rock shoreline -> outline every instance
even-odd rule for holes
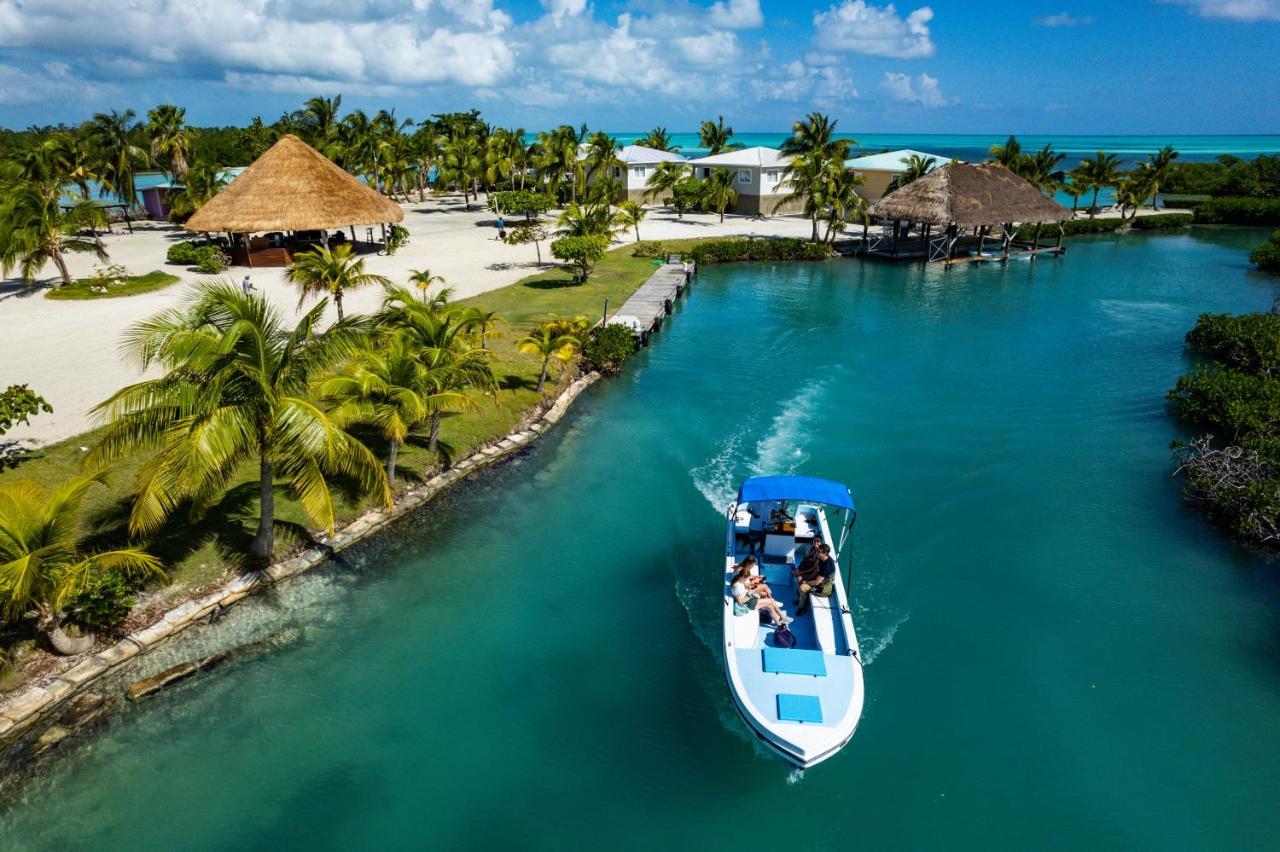
[[[535,440],[559,421],[579,395],[600,377],[595,371],[571,383],[540,416],[491,443],[400,496],[391,510],[370,510],[331,536],[318,536],[312,546],[261,571],[242,573],[213,591],[173,607],[151,623],[53,677],[49,683],[29,688],[0,705],[0,766],[44,753],[71,734],[60,722],[68,717],[67,705],[79,696],[97,696],[87,689],[105,675],[195,625],[208,622],[247,597],[314,568],[336,554],[380,531],[394,520],[424,505],[451,485],[508,456]],[[210,659],[186,663],[155,676],[166,682],[140,687],[138,698],[216,665],[217,661]],[[93,698],[94,714],[69,713],[97,718],[114,699]]]

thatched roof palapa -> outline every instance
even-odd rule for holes
[[[348,226],[401,222],[404,215],[400,207],[338,166],[292,134],[284,136],[190,218],[185,225],[188,230],[204,232],[251,233],[273,231],[300,231],[344,228]]]
[[[1071,211],[1045,195],[1024,179],[1000,164],[949,163],[883,197],[871,207],[870,214],[879,219],[903,220],[945,226],[974,227],[1007,223],[1035,223],[1069,220],[1073,215]]]

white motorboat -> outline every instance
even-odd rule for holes
[[[800,768],[809,768],[835,755],[853,736],[864,702],[863,669],[839,559],[857,513],[847,486],[829,480],[796,476],[769,476],[746,479],[728,512],[723,599],[724,668],[729,690],[741,715],[753,732],[770,748]],[[729,583],[737,565],[749,555],[757,557],[760,573],[792,620],[788,627],[795,645],[774,640],[777,626],[755,610],[736,615]],[[812,596],[810,610],[799,616],[791,604],[799,592],[792,572],[817,537],[830,544],[838,564],[830,597]],[[827,510],[840,514],[839,540],[832,539]]]

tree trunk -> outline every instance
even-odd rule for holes
[[[337,314],[338,321],[341,322],[344,318],[342,295],[342,289],[338,289],[334,291],[334,302]]]
[[[250,553],[253,558],[265,564],[270,560],[274,550],[274,490],[273,465],[264,455],[260,461],[260,517],[257,532],[250,546]]]
[[[537,261],[539,268],[542,264],[539,241],[535,240],[535,248],[537,256]]]
[[[51,254],[51,258],[61,277],[63,286],[72,286],[73,280],[66,265],[65,260],[62,255],[60,247],[56,247]]]
[[[434,411],[431,416],[428,450],[434,452],[437,448],[442,415],[440,411]]]
[[[399,444],[395,439],[390,442],[389,453],[387,463],[387,475],[389,486],[394,489],[395,481],[395,475]]]
[[[1090,219],[1094,219],[1096,214],[1098,196],[1100,191],[1100,187],[1095,187],[1093,191],[1093,197],[1089,217]]]
[[[816,212],[811,218],[811,242],[818,242],[818,218]]]
[[[73,637],[66,634],[62,629],[63,614],[59,613],[53,616],[43,627],[47,639],[50,645],[56,653],[66,656],[73,656],[88,652],[93,646],[95,642],[94,634],[86,634],[80,637]]]
[[[545,381],[547,377],[549,368],[549,355],[544,360],[536,389],[535,389],[537,393],[541,393],[544,387]]]
[[[635,226],[636,241],[638,244],[641,240],[638,222]]]

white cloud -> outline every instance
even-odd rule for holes
[[[53,100],[66,100],[87,101],[104,95],[113,88],[77,78],[67,64],[56,62],[47,62],[36,68],[26,68],[0,63],[0,104],[30,104]]]
[[[24,48],[73,56],[84,61],[149,64],[173,74],[259,80],[274,75],[289,79],[373,86],[444,82],[475,86],[496,84],[515,61],[515,48],[505,36],[513,20],[489,0],[371,0],[340,3],[312,0],[133,0],[128,3],[89,3],[72,0],[48,0],[20,7],[14,0],[0,0],[0,48]]]
[[[1280,0],[1164,0],[1164,2],[1193,7],[1197,14],[1206,18],[1219,18],[1245,22],[1270,21],[1280,21]]]
[[[753,77],[750,90],[757,99],[810,104],[829,110],[848,106],[848,102],[859,98],[859,93],[851,76],[847,71],[831,65],[815,67],[799,60],[795,60],[782,66],[781,75]]]
[[[822,51],[853,52],[886,57],[904,59],[928,57],[936,53],[928,25],[934,13],[928,6],[916,9],[904,18],[900,17],[892,3],[882,7],[870,5],[862,0],[844,0],[839,6],[831,6],[826,12],[816,12],[813,19],[815,47]]]
[[[547,11],[548,15],[555,19],[580,16],[585,10],[587,5],[586,0],[541,0],[542,5]]]
[[[736,59],[739,53],[737,39],[734,33],[723,31],[714,31],[702,35],[678,37],[674,39],[675,45],[690,63],[701,66],[717,66]]]
[[[940,89],[939,80],[924,73],[913,78],[906,74],[893,72],[885,72],[880,87],[896,101],[918,104],[930,108],[943,107],[947,102]]]
[[[1040,26],[1053,28],[1064,27],[1073,27],[1083,25],[1092,25],[1096,19],[1092,16],[1075,17],[1064,11],[1059,13],[1035,18],[1034,23]]]
[[[712,25],[726,29],[751,29],[758,28],[763,25],[764,19],[759,0],[718,0],[708,10],[709,18]]]

